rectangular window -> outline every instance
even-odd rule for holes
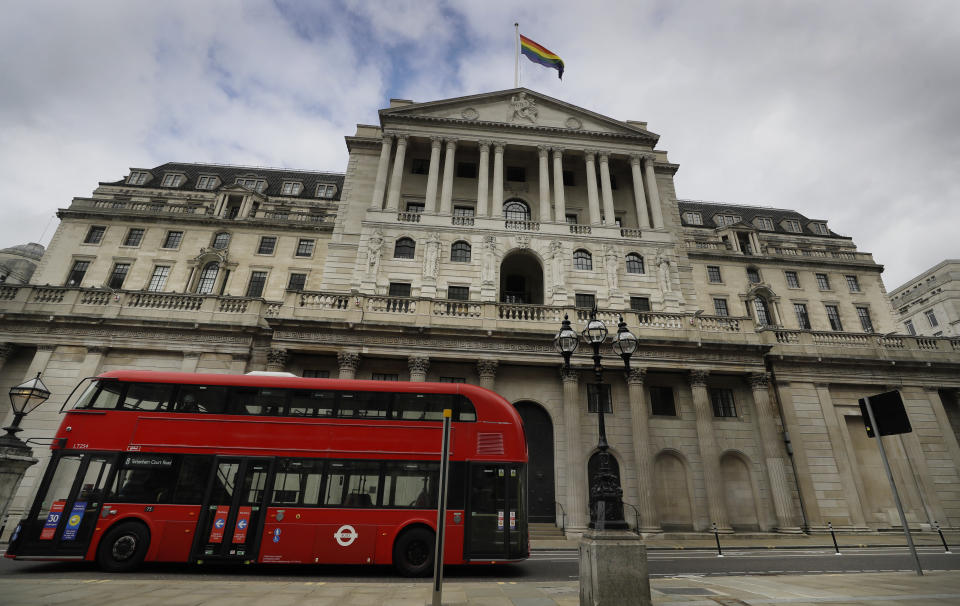
[[[424,212],[425,207],[425,203],[421,202],[406,202],[406,212],[410,213],[421,214]]]
[[[862,327],[863,331],[867,333],[872,333],[874,331],[868,307],[856,306],[856,311]]]
[[[458,162],[456,166],[456,177],[460,178],[475,179],[477,178],[477,172],[478,164],[471,162]]]
[[[336,186],[332,184],[326,184],[320,183],[317,187],[316,197],[324,199],[330,199],[334,197],[336,192]]]
[[[319,504],[320,492],[322,484],[323,460],[319,459],[279,459],[277,466],[277,471],[274,482],[271,503],[280,506],[314,506]]]
[[[591,383],[587,384],[588,398],[588,412],[594,413],[598,412],[598,401],[602,401],[604,413],[613,413],[610,386],[609,384],[597,384]]]
[[[340,462],[332,461],[328,463],[323,500],[323,505],[336,505],[344,507],[365,508],[375,507],[378,503],[380,490],[380,463],[371,461],[358,461]]]
[[[262,236],[258,247],[257,254],[266,255],[271,255],[274,253],[277,237],[273,236]]]
[[[567,224],[577,225],[578,223],[578,215],[576,214],[565,214],[565,219]]]
[[[715,314],[718,316],[729,316],[729,311],[727,301],[726,299],[718,298],[714,298],[713,301],[715,309]]]
[[[574,172],[570,170],[562,170],[562,181],[564,186],[575,186],[575,181]]]
[[[170,271],[170,266],[155,266],[154,270],[147,288],[148,291],[155,292],[159,292],[163,290]]]
[[[724,388],[712,388],[709,390],[714,414],[715,417],[736,417],[737,415],[735,403],[732,390]]]
[[[798,322],[798,326],[802,329],[811,329],[811,326],[806,306],[804,303],[794,303],[793,305]]]
[[[128,230],[123,246],[138,247],[142,241],[143,236],[145,231],[143,228],[132,228]]]
[[[813,232],[820,235],[829,235],[829,232],[825,224],[821,223],[811,223],[810,227]]]
[[[819,290],[830,290],[830,286],[829,279],[827,274],[819,273],[815,274]]]
[[[453,300],[460,300],[465,301],[469,300],[469,287],[461,286],[448,286],[447,293],[447,298]]]
[[[181,176],[174,174],[166,174],[162,182],[162,187],[176,187],[180,185]]]
[[[124,282],[130,267],[130,263],[116,263],[108,279],[108,287],[112,289],[120,289]]]
[[[138,171],[132,171],[128,180],[128,184],[139,185],[143,185],[146,181],[148,176],[148,172]]]
[[[630,296],[630,309],[634,311],[644,312],[648,312],[651,310],[650,305],[650,301],[648,297],[640,297]]]
[[[707,270],[708,280],[711,283],[721,283],[722,281],[721,274],[719,266],[707,266]]]
[[[925,315],[931,328],[939,326],[939,324],[934,311],[932,310],[925,311]]]
[[[106,228],[105,226],[90,226],[90,227],[84,240],[84,244],[100,244],[104,235]]]
[[[415,174],[424,175],[428,174],[429,160],[424,158],[413,158],[411,161],[411,174]]]
[[[411,294],[411,283],[390,283],[388,296],[395,297],[409,297]]]
[[[237,178],[236,183],[241,185],[249,189],[254,191],[261,192],[266,188],[266,181],[261,179],[249,179]]]
[[[302,374],[303,378],[330,378],[330,370],[310,369],[303,369]]]
[[[290,273],[287,290],[300,291],[304,289],[306,281],[307,274],[303,273]]]
[[[200,190],[210,190],[215,188],[218,182],[218,178],[213,176],[200,176],[198,180],[196,188]]]
[[[179,247],[182,240],[183,235],[183,231],[168,231],[162,247],[166,249],[175,249]]]
[[[442,376],[439,378],[439,382],[444,383],[466,383],[465,377],[446,377]]]
[[[838,309],[836,305],[825,305],[826,312],[832,331],[843,331]]]
[[[785,273],[787,285],[790,288],[800,288],[800,285],[797,272],[793,271],[786,271]]]
[[[801,228],[800,224],[798,220],[788,219],[783,222],[785,230],[790,232],[797,233],[801,233]]]
[[[475,216],[475,211],[474,207],[468,206],[454,206],[453,212],[453,216],[458,217],[466,217],[471,218]]]
[[[758,228],[763,230],[770,231],[774,231],[774,225],[772,219],[765,217],[757,217],[755,220]]]
[[[684,213],[683,214],[683,218],[686,223],[693,225],[703,225],[702,216],[700,212],[695,212],[689,211]]]
[[[860,292],[860,287],[858,277],[854,275],[846,275],[845,278],[849,288],[849,292]]]
[[[399,381],[399,375],[396,373],[372,373],[371,379],[377,381]]]
[[[85,274],[89,267],[90,262],[88,261],[79,260],[74,262],[73,266],[67,278],[66,286],[80,286]]]
[[[592,309],[595,305],[595,294],[589,294],[575,293],[575,306],[578,308],[585,308]]]
[[[913,321],[908,320],[904,322],[905,327],[907,330],[908,334],[912,336],[916,336],[917,334],[916,330],[912,322]]]
[[[302,238],[298,240],[298,245],[296,251],[295,256],[300,257],[309,257],[313,255],[315,241],[312,239],[308,239]]]
[[[506,167],[506,181],[517,182],[525,182],[526,178],[525,167],[511,166]]]
[[[672,386],[650,386],[651,414],[659,416],[677,416]]]
[[[258,297],[262,296],[267,276],[267,271],[252,271],[246,294],[247,297]]]
[[[748,283],[755,284],[761,282],[759,272],[756,268],[748,268],[747,273]]]
[[[284,182],[282,186],[282,195],[295,196],[299,194],[302,189],[302,184],[298,182]]]

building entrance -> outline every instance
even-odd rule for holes
[[[519,250],[507,254],[501,265],[500,272],[500,301],[504,303],[542,305],[544,301],[543,271],[539,260],[534,254],[524,250]]]
[[[528,448],[528,508],[530,522],[555,522],[554,450],[552,422],[548,413],[539,405],[533,402],[523,401],[514,404],[522,419]]]

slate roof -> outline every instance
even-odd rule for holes
[[[315,200],[320,200],[316,196],[316,188],[319,183],[336,185],[336,192],[333,198],[322,198],[326,200],[339,200],[344,180],[344,174],[309,171],[225,165],[169,162],[153,168],[139,168],[133,170],[146,170],[152,174],[153,178],[143,185],[126,184],[127,176],[115,182],[101,182],[101,185],[112,185],[150,189],[165,189],[177,191],[212,191],[210,190],[197,190],[196,185],[201,175],[217,175],[221,181],[221,186],[234,184],[237,178],[251,178],[264,179],[268,186],[261,193],[267,196],[279,196]],[[186,174],[186,183],[178,187],[169,187],[165,188],[160,185],[166,172]],[[298,181],[304,184],[299,196],[281,195],[283,181]]]
[[[677,200],[683,227],[696,227],[712,229],[718,227],[713,220],[714,214],[731,214],[740,216],[743,223],[747,223],[755,226],[753,219],[757,217],[766,217],[772,219],[774,226],[773,232],[766,230],[760,230],[769,233],[780,233],[790,235],[814,236],[828,238],[845,238],[829,229],[829,235],[824,236],[811,231],[808,226],[811,222],[826,223],[826,220],[811,219],[796,211],[792,210],[749,206],[721,203],[689,200]],[[803,229],[802,233],[787,231],[780,223],[786,219],[794,219],[799,221]],[[684,213],[689,211],[700,212],[704,223],[700,225],[687,222]]]

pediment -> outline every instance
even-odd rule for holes
[[[507,127],[522,127],[608,135],[649,140],[655,143],[659,136],[637,125],[614,119],[524,88],[495,92],[422,103],[416,103],[380,110],[381,122],[385,124],[394,119],[403,119],[495,125]]]

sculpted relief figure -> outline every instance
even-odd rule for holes
[[[483,262],[481,276],[483,284],[494,284],[496,276],[496,239],[492,236],[485,236],[483,247]]]
[[[611,291],[618,291],[618,267],[619,257],[614,247],[609,246],[605,248],[604,258],[605,256],[605,267],[607,278],[608,286]]]
[[[528,120],[532,123],[536,123],[538,112],[534,99],[527,97],[525,91],[511,97],[511,104],[513,111],[511,121],[518,119]]]
[[[562,287],[564,283],[564,266],[565,258],[562,244],[560,240],[554,240],[550,246],[550,257],[554,284],[554,288]]]
[[[425,253],[423,275],[429,278],[436,278],[439,270],[439,254],[441,243],[438,233],[434,233],[428,241],[426,246]]]
[[[660,288],[663,292],[672,292],[672,283],[670,262],[666,255],[661,251],[658,253],[655,261],[658,269],[658,281]]]
[[[381,232],[375,231],[371,236],[368,242],[367,259],[368,263],[367,270],[367,274],[376,277],[378,271],[383,245],[383,238]]]

